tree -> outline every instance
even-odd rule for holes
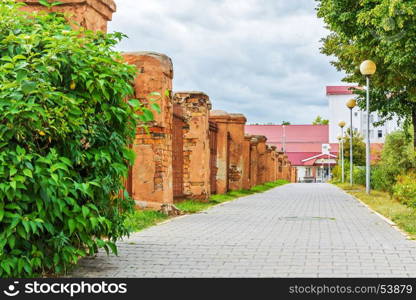
[[[354,130],[353,137],[353,161],[354,165],[361,166],[365,165],[365,161],[366,145],[365,145],[363,137],[357,132],[359,131]],[[349,162],[350,156],[350,133],[351,131],[349,127],[346,132],[346,134],[344,138],[344,154],[345,160]]]
[[[331,32],[323,41],[322,53],[337,58],[331,63],[339,70],[347,72],[346,82],[357,83],[363,86],[366,79],[360,74],[359,66],[362,61],[370,59],[377,63],[377,73],[372,77],[371,102],[370,111],[378,111],[384,120],[391,119],[395,114],[404,121],[406,128],[411,124],[416,131],[416,69],[415,65],[416,51],[416,0],[399,1],[383,0],[367,0],[363,1],[349,0],[316,0],[318,4],[318,16],[324,20]],[[357,93],[360,95],[358,103],[361,108],[365,108],[364,91],[358,89]],[[415,137],[413,143],[416,148]]]
[[[282,121],[282,125],[290,125],[292,124],[288,121]]]
[[[314,121],[311,123],[314,125],[327,125],[329,124],[329,120],[325,119],[324,119],[320,116],[318,115]]]
[[[145,121],[151,119],[152,112],[144,109],[139,100],[124,100],[133,94],[132,83],[137,73],[136,68],[123,63],[122,57],[112,49],[124,35],[118,33],[112,34],[96,33],[82,29],[73,30],[61,14],[34,13],[28,14],[19,10],[20,5],[11,0],[2,0],[0,4],[0,235],[0,277],[18,277],[41,276],[46,273],[60,273],[66,271],[82,257],[96,253],[100,248],[117,253],[115,241],[128,234],[128,230],[124,223],[126,213],[132,210],[134,204],[125,191],[123,180],[127,175],[129,166],[134,160],[134,154],[128,147],[134,139],[136,130],[136,120]]]

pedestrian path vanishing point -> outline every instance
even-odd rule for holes
[[[411,241],[355,199],[338,188],[328,184],[290,184],[266,192],[245,197],[210,209],[204,212],[174,219],[168,222],[131,235],[129,239],[119,242],[119,257],[101,254],[96,258],[83,259],[71,276],[78,277],[348,277],[416,277],[416,242]]]

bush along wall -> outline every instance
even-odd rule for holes
[[[128,147],[134,136],[137,121],[149,120],[150,112],[144,108],[138,100],[125,101],[133,92],[131,84],[136,74],[135,68],[123,63],[120,55],[111,49],[124,36],[120,33],[108,34],[72,29],[61,15],[41,13],[31,15],[21,12],[14,1],[4,0],[0,3],[0,133],[0,277],[26,277],[65,272],[82,257],[96,253],[100,248],[117,253],[115,241],[128,233],[124,225],[125,213],[132,209],[132,201],[124,191],[122,178],[126,176],[129,164],[135,159]]]

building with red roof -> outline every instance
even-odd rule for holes
[[[312,181],[314,182],[327,180],[331,174],[331,169],[337,162],[338,149],[339,147],[337,143],[333,144],[329,143],[329,125],[246,125],[246,133],[253,135],[263,135],[267,137],[268,144],[274,145],[280,150],[286,153],[293,166],[297,168],[299,182]],[[330,145],[330,152],[325,151],[322,147],[326,145]]]

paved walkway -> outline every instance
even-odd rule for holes
[[[100,254],[96,259],[84,259],[72,275],[83,277],[348,277],[399,277],[416,276],[416,242],[407,240],[403,235],[359,202],[336,187],[326,184],[290,184],[267,192],[246,197],[213,208],[203,213],[182,217],[132,235],[129,239],[119,243],[119,257]]]

